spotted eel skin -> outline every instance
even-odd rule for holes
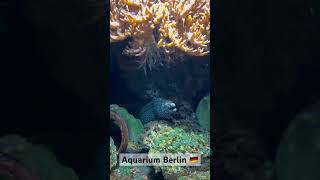
[[[143,106],[139,113],[138,118],[140,119],[143,124],[145,124],[151,121],[157,120],[161,120],[169,117],[170,115],[171,114],[177,110],[175,103],[174,103],[170,100],[159,98],[153,98],[150,102]]]

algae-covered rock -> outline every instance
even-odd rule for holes
[[[180,180],[210,180],[210,171],[205,171],[201,172],[195,172],[187,176],[181,176],[177,179]]]
[[[33,172],[42,180],[78,180],[78,178],[74,171],[70,168],[66,167],[59,163],[54,154],[49,149],[42,145],[33,144],[29,143],[26,139],[20,136],[16,135],[8,135],[0,138],[0,153],[4,153],[9,155],[13,157],[18,160],[26,166],[32,169]]]
[[[149,179],[148,174],[149,172],[149,168],[148,167],[126,166],[119,166],[119,167],[112,171],[110,177],[111,180],[147,180]]]
[[[319,162],[320,164],[320,103],[319,103],[312,106],[306,111],[297,116],[290,124],[285,132],[281,142],[278,149],[276,161],[276,167],[277,175],[279,180],[300,180],[304,179],[309,180],[320,180]]]
[[[197,107],[196,112],[196,116],[199,123],[201,127],[207,130],[210,130],[210,95],[209,95],[202,98]]]
[[[129,141],[128,144],[126,152],[129,153],[134,153],[141,152],[145,147],[143,144],[133,143]]]
[[[139,142],[141,139],[144,131],[143,126],[140,120],[138,119],[137,119],[124,108],[114,104],[110,105],[110,110],[117,112],[122,117],[126,124],[129,132],[129,141],[133,142],[134,143],[139,143]]]
[[[162,173],[166,179],[176,179],[181,176],[190,176],[196,172],[209,171],[210,167],[210,163],[209,158],[210,154],[210,150],[209,133],[191,132],[185,130],[178,127],[172,127],[167,124],[158,122],[160,123],[153,122],[145,134],[144,143],[150,148],[149,153],[150,154],[175,153],[178,154],[193,153],[197,153],[201,154],[201,166],[197,167],[193,166],[184,166],[186,167],[178,166],[162,166],[154,167],[156,171],[162,171]]]
[[[162,123],[158,124],[154,123],[152,127],[147,131],[145,135],[144,142],[149,148],[150,146],[150,151],[156,152],[169,153],[200,153],[206,156],[209,156],[210,151],[209,137],[209,133],[192,132],[188,132],[178,127],[172,127],[166,124]]]
[[[110,136],[110,169],[112,169],[117,163],[117,153],[118,155],[117,151],[116,146],[115,147],[114,142],[112,138]]]

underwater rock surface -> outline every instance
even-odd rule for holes
[[[155,121],[147,124],[146,126],[147,130],[146,130],[144,138],[144,142],[150,149],[148,154],[167,153],[200,153],[202,160],[202,166],[196,167],[167,166],[154,167],[157,172],[162,172],[163,176],[167,179],[178,179],[179,177],[182,179],[188,179],[192,178],[199,179],[210,179],[210,173],[206,173],[210,170],[210,147],[209,133],[204,133],[187,131],[178,127],[172,126],[163,121]]]
[[[132,128],[135,132],[134,134],[137,139],[143,136],[143,141],[129,141],[128,146],[125,152],[131,152],[140,153],[138,152],[153,153],[201,153],[202,157],[201,157],[203,166],[199,167],[134,167],[116,166],[116,162],[113,161],[116,156],[116,148],[112,139],[110,142],[111,154],[110,158],[112,166],[110,178],[113,179],[151,179],[155,176],[167,179],[201,179],[205,180],[210,179],[210,175],[209,171],[210,167],[210,133],[207,131],[200,128],[196,121],[193,121],[189,119],[176,119],[172,122],[163,120],[157,120],[146,123],[143,127],[139,119],[134,118],[126,109],[114,104],[110,106],[110,110],[118,113],[126,122],[129,120],[128,129]],[[138,121],[140,125],[137,132],[136,131],[135,125]]]
[[[140,167],[134,166],[136,167],[128,166],[120,166],[117,168],[111,173],[110,178],[112,180],[125,180],[123,179],[130,180],[148,180],[148,174],[149,170],[148,167]]]
[[[116,167],[117,161],[117,155],[118,155],[116,147],[114,144],[114,142],[112,138],[110,136],[110,169],[112,169],[115,165]]]
[[[150,99],[156,97],[162,97],[176,101],[176,99],[188,101],[189,103],[200,94],[203,96],[210,91],[210,63],[209,56],[201,57],[192,57],[184,56],[182,60],[173,61],[167,66],[160,66],[153,69],[145,74],[142,69],[137,69],[133,68],[135,65],[130,64],[126,64],[127,61],[134,61],[125,56],[119,56],[117,60],[118,66],[121,72],[121,76],[123,77],[126,82],[127,87],[142,99]],[[126,66],[133,66],[132,68]]]

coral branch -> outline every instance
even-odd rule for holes
[[[121,132],[121,142],[120,146],[118,150],[118,153],[121,153],[126,151],[128,144],[128,129],[125,122],[120,116],[117,112],[111,111],[110,112],[110,118],[114,120],[120,128]]]
[[[191,56],[203,56],[209,53],[210,35],[210,0],[110,0],[111,7],[110,16],[110,34],[111,42],[121,41],[129,37],[131,38],[130,47],[127,47],[123,54],[131,56],[138,56],[154,54],[161,54],[152,52],[162,50],[164,53],[169,54],[176,52],[179,50]],[[148,57],[143,59],[149,59]]]

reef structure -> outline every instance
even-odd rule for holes
[[[129,39],[129,44],[123,52],[126,55],[140,57],[141,64],[150,68],[158,62],[162,63],[163,60],[168,61],[172,58],[163,58],[163,55],[176,53],[180,51],[192,56],[203,56],[209,54],[210,32],[210,0],[122,0],[110,0],[110,42],[117,42]]]

